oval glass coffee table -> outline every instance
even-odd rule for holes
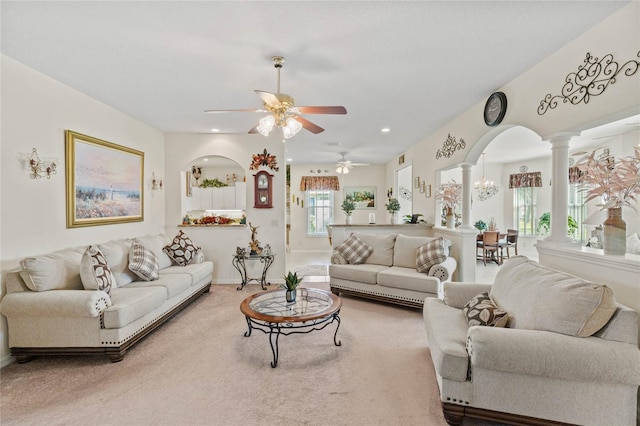
[[[287,302],[285,298],[285,290],[281,289],[259,292],[245,299],[240,306],[241,312],[245,315],[248,327],[248,331],[244,333],[245,337],[249,337],[254,329],[259,330],[268,335],[273,355],[272,368],[276,368],[278,361],[278,340],[280,335],[301,334],[323,329],[334,322],[338,322],[334,334],[334,342],[335,346],[341,346],[341,341],[337,340],[337,334],[340,324],[339,314],[342,302],[338,296],[325,290],[306,288],[297,288],[295,302]]]

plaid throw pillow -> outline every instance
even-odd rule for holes
[[[186,234],[181,229],[172,242],[163,248],[163,252],[167,254],[172,260],[180,266],[186,266],[195,258],[196,254],[201,248],[196,246]]]
[[[108,265],[105,257],[98,247],[94,246],[89,246],[84,253],[81,260],[80,270],[81,280],[84,288],[88,290],[96,290],[103,291],[109,294],[111,290],[117,287],[115,278]]]
[[[431,267],[440,263],[446,260],[448,248],[445,245],[444,238],[440,237],[420,246],[417,250],[416,265],[417,272],[428,273]]]
[[[129,253],[129,263],[128,268],[143,280],[148,281],[157,280],[159,277],[159,261],[155,254],[150,250],[146,248],[136,239],[134,239]]]
[[[349,264],[359,264],[364,263],[367,258],[373,253],[373,248],[367,244],[361,241],[358,237],[353,234],[351,234],[343,243],[336,247],[336,250],[346,259]]]
[[[479,294],[466,303],[463,309],[463,313],[470,326],[482,326],[505,327],[508,320],[508,313],[500,309],[492,300],[487,292]]]

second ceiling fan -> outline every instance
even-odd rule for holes
[[[276,126],[282,129],[284,138],[289,138],[295,135],[303,128],[315,134],[323,132],[323,128],[308,120],[300,116],[302,114],[347,114],[345,106],[295,106],[294,98],[287,94],[280,93],[280,71],[286,59],[281,56],[274,56],[272,59],[273,64],[277,71],[277,93],[272,93],[260,90],[253,90],[263,101],[264,109],[207,110],[204,112],[211,113],[240,112],[268,112],[270,114],[260,119],[258,125],[254,126],[248,133],[259,133],[267,137]]]

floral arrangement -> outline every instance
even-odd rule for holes
[[[234,222],[234,220],[227,217],[219,216],[205,216],[197,220],[198,225],[199,224],[206,225],[218,225],[218,224],[222,225],[229,224]]]
[[[355,209],[356,205],[354,201],[348,198],[345,198],[342,203],[341,208],[345,213],[348,216],[352,215],[351,214]]]
[[[442,202],[443,206],[449,209],[454,209],[456,205],[460,204],[462,200],[462,185],[455,182],[455,180],[451,180],[451,181],[445,184],[440,185],[438,194],[436,194],[435,199]]]
[[[385,204],[385,207],[389,213],[393,213],[399,210],[400,210],[400,205],[399,201],[395,198],[390,198],[388,202],[388,203]]]
[[[640,194],[640,147],[635,147],[633,156],[629,156],[617,159],[611,155],[608,148],[598,148],[590,153],[584,152],[573,154],[580,157],[574,164],[582,173],[578,181],[586,195],[585,203],[594,199],[601,199],[601,203],[597,204],[602,210],[627,206],[634,208],[633,203],[637,202],[637,198]]]
[[[222,187],[226,187],[229,185],[228,184],[221,181],[217,178],[213,178],[215,179],[204,179],[200,185],[198,186],[201,188],[218,187],[216,188]]]
[[[279,167],[277,165],[277,160],[275,155],[271,155],[265,148],[263,153],[253,154],[252,157],[252,161],[249,168],[251,170],[258,170],[262,166],[266,166],[270,168],[275,171],[279,171]]]

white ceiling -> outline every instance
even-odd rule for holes
[[[281,91],[294,96],[297,105],[345,105],[348,115],[309,115],[305,117],[327,130],[317,135],[304,131],[287,141],[287,156],[296,162],[328,163],[340,160],[340,152],[347,152],[347,159],[356,162],[385,163],[531,67],[629,2],[623,1],[443,1],[404,2],[388,1],[359,2],[351,1],[245,2],[227,1],[99,2],[1,1],[1,52],[164,132],[208,133],[213,127],[229,133],[249,131],[262,115],[254,113],[205,114],[204,109],[262,108],[254,89],[276,92],[276,73],[269,58],[277,54],[287,58],[281,76]],[[260,148],[261,135],[256,134],[256,148]],[[382,127],[392,128],[389,134],[380,133]]]

